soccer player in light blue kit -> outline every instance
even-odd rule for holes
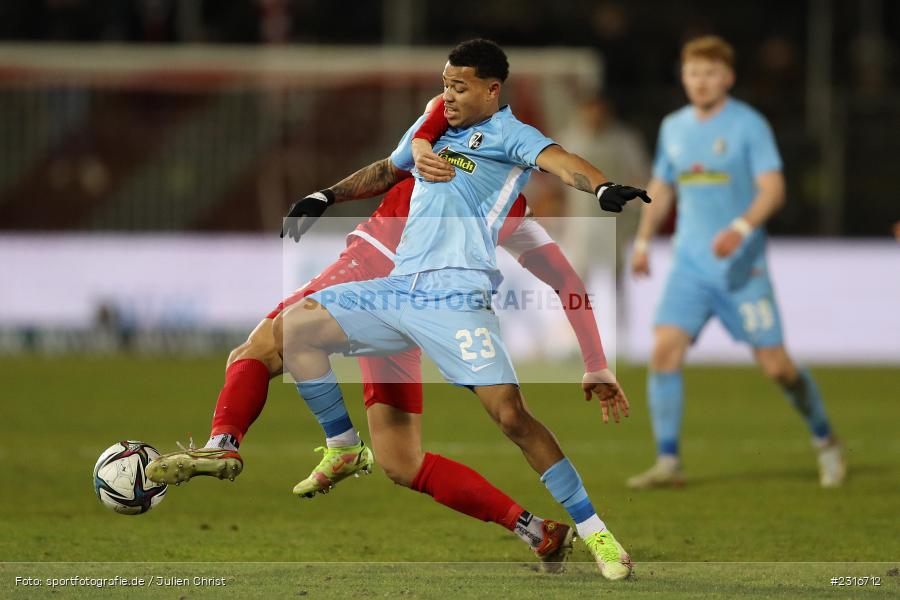
[[[342,406],[343,400],[327,356],[337,351],[349,355],[392,354],[418,345],[432,358],[448,381],[472,389],[504,434],[517,444],[552,495],[567,510],[606,579],[623,579],[631,573],[631,559],[596,513],[579,476],[551,432],[530,413],[519,390],[517,378],[499,332],[498,318],[488,303],[500,279],[494,254],[500,226],[532,169],[539,168],[559,176],[566,184],[596,195],[603,209],[619,212],[627,201],[639,197],[649,202],[645,191],[611,183],[599,170],[515,118],[508,107],[499,107],[500,89],[509,72],[505,54],[495,43],[475,39],[455,47],[443,72],[445,113],[450,128],[433,149],[456,169],[456,175],[447,181],[428,182],[415,170],[416,184],[411,198],[409,216],[396,253],[395,267],[389,277],[332,286],[283,311],[274,321],[275,338],[283,341],[283,361],[304,396],[330,406]],[[586,401],[597,395],[605,416],[627,414],[628,402],[611,371],[605,369],[602,376],[585,378],[581,384]],[[411,139],[420,122],[415,123],[378,177],[391,186],[402,170],[412,170]],[[370,434],[395,437],[390,451],[402,452],[402,445],[411,443],[399,423],[373,421],[370,415]],[[361,182],[370,194],[372,184]]]
[[[690,104],[666,117],[661,125],[652,179],[647,188],[655,203],[644,208],[636,239],[632,267],[636,275],[650,273],[646,246],[668,214],[677,192],[678,212],[674,243],[675,258],[655,318],[655,343],[648,378],[648,396],[658,456],[654,467],[627,480],[629,487],[642,488],[683,484],[679,452],[679,439],[683,402],[682,367],[686,352],[711,317],[717,316],[735,340],[749,344],[763,371],[780,385],[790,401],[805,419],[818,452],[821,486],[830,487],[841,485],[846,472],[842,446],[832,432],[818,388],[809,371],[797,367],[785,351],[778,308],[768,274],[765,255],[766,237],[764,223],[783,205],[785,192],[781,160],[768,122],[750,106],[727,95],[734,81],[732,46],[717,36],[706,36],[687,43],[682,52],[682,81]]]

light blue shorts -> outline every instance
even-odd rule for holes
[[[714,284],[676,262],[670,273],[655,316],[654,325],[674,325],[688,333],[694,341],[711,317],[718,317],[734,340],[746,343],[756,348],[779,346],[783,344],[782,324],[772,286],[767,274],[762,271],[749,277],[744,284],[734,289]]]
[[[443,269],[410,275],[391,276],[364,281],[343,283],[317,292],[308,296],[321,304],[339,324],[351,343],[347,356],[390,355],[418,346],[434,361],[447,381],[462,386],[479,386],[501,384],[519,384],[506,348],[500,336],[499,320],[490,305],[491,282],[487,272],[466,269]]]

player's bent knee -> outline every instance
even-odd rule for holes
[[[240,360],[250,359],[259,361],[266,365],[271,375],[276,375],[282,372],[283,364],[278,350],[273,343],[264,344],[262,343],[254,343],[248,340],[231,351],[227,360],[226,368]]]
[[[500,409],[496,415],[496,419],[503,433],[512,440],[522,439],[528,436],[532,427],[533,418],[530,414],[520,402],[516,402],[505,406]]]
[[[794,382],[797,376],[797,369],[785,351],[781,347],[770,349],[756,349],[756,358],[765,375],[777,383],[784,385],[788,385]]]
[[[676,371],[680,369],[687,349],[691,342],[690,334],[678,327],[670,325],[660,325],[655,330],[655,342],[653,346],[653,353],[650,358],[650,368],[656,371]]]
[[[658,372],[664,372],[677,370],[681,367],[685,353],[686,347],[683,341],[674,336],[668,335],[657,335],[651,359],[651,369]]]
[[[517,386],[508,384],[496,386],[485,386],[477,388],[476,391],[489,414],[506,436],[514,441],[522,439],[528,435],[532,428],[534,418],[528,410]]]
[[[784,385],[792,383],[795,378],[795,371],[790,364],[780,361],[773,360],[762,363],[762,368],[765,375],[777,383]]]
[[[347,338],[340,326],[327,310],[314,300],[307,298],[301,302],[292,306],[278,315],[275,320],[274,327],[274,335],[277,344],[279,339],[284,350],[293,352],[315,350],[325,350],[331,352],[346,350],[348,342]]]
[[[272,328],[273,337],[274,339],[276,348],[281,349],[283,341],[283,318],[284,310],[273,319]]]
[[[242,359],[247,358],[254,358],[249,355],[249,342],[245,342],[230,351],[226,364],[226,367],[231,366],[235,362]]]
[[[313,311],[305,309],[305,304],[295,305],[288,310],[282,312],[276,317],[273,328],[274,338],[280,340],[285,349],[297,350],[315,346],[317,334]]]
[[[280,347],[276,343],[276,339],[274,335],[274,323],[273,319],[266,318],[251,332],[247,340],[232,350],[227,358],[226,369],[239,360],[250,359],[257,360],[265,364],[273,376],[282,372],[283,366],[280,355]]]

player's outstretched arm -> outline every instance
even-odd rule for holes
[[[371,198],[387,192],[393,185],[410,176],[409,172],[398,169],[388,157],[368,165],[332,186],[309,195],[293,204],[285,218],[281,234],[282,239],[286,236],[298,242],[301,237],[325,211],[333,203]]]
[[[594,395],[599,399],[604,422],[608,422],[610,411],[616,423],[620,421],[620,413],[627,417],[629,412],[629,404],[625,394],[608,365],[603,349],[599,332],[584,282],[556,243],[549,243],[525,252],[518,258],[521,264],[556,291],[566,309],[565,313],[577,337],[585,365],[582,387],[586,400],[591,400]]]
[[[654,203],[643,206],[635,241],[631,267],[633,274],[640,276],[649,275],[649,265],[648,250],[650,241],[668,216],[674,203],[675,191],[671,185],[661,179],[653,177],[647,187],[648,193],[654,199]]]
[[[564,308],[566,316],[577,338],[583,358],[585,369],[588,373],[603,370],[608,366],[590,299],[585,284],[558,245],[553,241],[542,226],[532,219],[525,219],[507,241],[503,243],[504,247],[513,251],[521,251],[517,261],[530,272],[556,292]],[[531,239],[544,242],[526,249],[510,248],[509,243],[519,243],[529,234]]]
[[[334,203],[372,198],[388,191],[393,185],[410,176],[409,172],[397,168],[393,163],[390,157],[386,157],[363,168],[337,183],[330,188],[334,195]]]
[[[597,372],[585,373],[582,383],[585,401],[591,401],[595,394],[599,400],[604,423],[608,423],[611,412],[616,423],[620,422],[620,414],[628,417],[630,404],[621,386],[612,371],[608,368]]]
[[[518,261],[533,274],[553,289],[561,299],[567,317],[578,339],[585,365],[582,388],[588,401],[595,395],[600,401],[604,422],[608,422],[610,411],[617,423],[621,414],[628,415],[628,400],[608,366],[594,315],[584,283],[561,250],[541,225],[533,219],[520,219],[512,230],[500,229],[500,244],[518,257]]]
[[[647,204],[652,200],[645,190],[633,187],[616,184],[610,181],[601,171],[579,156],[564,150],[561,146],[554,144],[544,149],[537,157],[536,164],[543,170],[557,176],[567,185],[586,192],[595,194],[599,201],[602,209],[609,212],[621,212],[625,204],[630,200],[639,197]]]
[[[756,228],[762,225],[783,206],[785,199],[785,184],[783,174],[779,171],[770,171],[759,174],[755,179],[757,194],[746,212],[732,222],[730,226],[719,232],[713,242],[713,253],[720,258],[726,258],[735,252],[746,237]]]

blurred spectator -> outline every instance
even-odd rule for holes
[[[850,46],[850,54],[854,70],[854,82],[859,92],[865,95],[874,97],[883,93],[888,83],[888,76],[895,58],[894,50],[882,35],[863,32],[853,40]]]
[[[633,93],[634,87],[638,85],[641,74],[639,61],[640,55],[637,48],[630,15],[621,3],[610,0],[599,3],[590,15],[590,22],[594,43],[603,60],[603,78],[606,88],[615,102],[621,106],[627,99],[627,94]]]
[[[564,197],[563,186],[557,177],[536,171],[532,175],[523,192],[528,201],[528,205],[535,217],[540,219],[561,217],[565,216]]]
[[[96,307],[93,332],[94,344],[109,350],[123,351],[132,349],[135,333],[134,326],[119,308],[113,300],[105,299],[99,302]]]
[[[261,16],[260,21],[260,37],[263,43],[270,44],[277,44],[289,42],[291,37],[292,29],[292,17],[288,0],[259,0],[259,4]]]
[[[175,0],[137,0],[134,4],[134,27],[137,40],[147,42],[168,42],[175,41],[175,15],[176,11]]]
[[[602,170],[610,180],[622,184],[644,187],[650,178],[650,160],[644,141],[636,130],[618,120],[611,100],[602,95],[583,100],[573,122],[558,138],[564,148],[581,156]],[[568,224],[565,243],[573,265],[579,273],[585,274],[600,246],[592,227],[590,219],[580,219]],[[596,217],[600,214],[597,204],[583,193],[567,187],[564,215],[568,217]],[[631,202],[617,218],[617,256],[621,254],[625,242],[633,236],[638,221],[640,208],[639,203]]]
[[[799,103],[803,101],[802,88],[796,87],[796,82],[802,80],[803,75],[800,60],[800,51],[795,41],[787,36],[777,35],[763,40],[755,52],[749,85],[755,102],[769,119],[774,121],[773,126],[778,129],[784,113],[791,114],[800,107]]]

